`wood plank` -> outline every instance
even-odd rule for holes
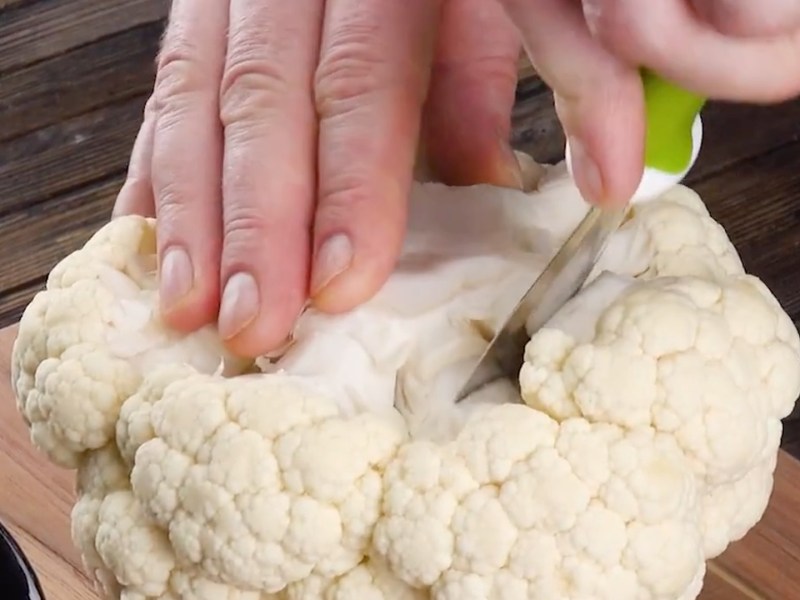
[[[800,447],[800,426],[794,426],[791,423],[784,426],[781,444],[790,454],[797,455],[795,448]]]
[[[708,567],[703,589],[698,600],[763,600],[763,597],[757,593],[743,586],[743,584],[720,569],[716,568],[715,564],[711,563]]]
[[[19,320],[25,308],[36,293],[40,290],[44,288],[46,277],[43,276],[38,280],[25,284],[21,287],[0,292],[0,327],[6,327],[15,323]]]
[[[698,181],[692,186],[706,201],[711,213],[723,226],[739,252],[747,269],[764,280],[796,323],[800,323],[800,280],[797,276],[800,268],[800,169],[785,167],[795,164],[800,153],[800,141],[782,147],[772,153],[761,155],[740,163],[732,170],[726,170]]]
[[[703,111],[704,134],[703,147],[697,163],[685,181],[693,186],[698,182],[726,171],[733,172],[740,163],[758,156],[762,156],[782,147],[800,140],[800,98],[777,105],[766,106],[713,102],[709,103]],[[788,174],[788,170],[783,170],[782,174]]]
[[[35,0],[0,0],[0,11],[7,10],[13,6],[21,4],[27,2],[29,3]],[[2,12],[0,12],[0,17],[2,16]]]
[[[529,154],[538,162],[553,163],[563,160],[565,139],[560,125],[556,117],[552,93],[537,77],[521,81],[518,86],[517,98],[512,115],[512,131],[511,142],[512,146]]]
[[[140,96],[116,105],[112,105],[16,139],[0,147],[0,215],[29,208],[31,204],[126,170],[134,138],[140,124],[146,97]]]
[[[0,222],[0,238],[3,242],[4,251],[0,254],[0,290],[17,288],[25,284],[38,279],[45,274],[61,259],[84,244],[93,233],[109,219],[115,198],[124,179],[124,175],[117,175],[49,202],[37,204],[27,210],[15,212]]]
[[[85,46],[56,57],[13,72],[0,78],[0,141],[16,137],[36,129],[52,125],[94,109],[147,93],[151,90],[155,73],[154,57],[157,52],[163,26],[160,22],[147,24]]]
[[[745,586],[759,592],[763,597],[778,600],[800,598],[800,463],[783,452],[779,456],[774,487],[769,507],[762,520],[744,539],[734,544],[716,561],[722,571],[734,577]]]
[[[167,16],[172,1],[168,0],[50,0],[37,2],[15,4],[3,9],[0,15],[0,74],[61,53],[77,47],[143,24],[161,20]]]
[[[32,565],[36,565],[36,573],[46,597],[61,600],[98,600],[98,595],[88,577],[81,569],[64,561],[52,550],[23,529],[12,524],[8,528]]]

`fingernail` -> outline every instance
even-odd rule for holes
[[[188,254],[183,248],[174,247],[167,250],[163,257],[160,276],[161,282],[161,291],[163,304],[168,307],[172,307],[181,301],[191,290],[194,284],[194,276],[192,264]]]
[[[350,267],[353,259],[353,248],[349,237],[343,234],[335,234],[323,243],[318,252],[313,266],[310,289],[312,297],[316,296],[335,278]]]
[[[228,340],[237,335],[255,319],[258,313],[260,303],[258,286],[253,276],[248,273],[240,272],[229,278],[222,296],[218,322],[219,334],[223,340]]]
[[[604,193],[601,173],[597,164],[591,157],[587,151],[585,146],[577,137],[569,137],[569,145],[572,171],[576,184],[587,201],[593,203],[597,203],[602,202]]]

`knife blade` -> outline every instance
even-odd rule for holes
[[[509,378],[516,382],[524,360],[524,349],[532,333],[540,328],[569,300],[577,293],[586,281],[606,246],[611,235],[619,229],[625,217],[627,207],[609,209],[593,206],[550,261],[547,266],[519,300],[503,325],[496,333],[457,395],[455,402],[459,402],[482,387],[500,378]]]

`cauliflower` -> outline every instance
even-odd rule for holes
[[[347,314],[328,316],[309,309],[298,319],[292,341],[278,352],[251,362],[227,354],[213,326],[185,336],[165,328],[158,315],[154,221],[133,216],[106,224],[85,246],[59,263],[23,315],[13,350],[12,386],[34,443],[57,465],[77,470],[78,499],[72,513],[72,538],[104,597],[125,600],[693,600],[701,592],[706,564],[758,522],[769,500],[783,417],[790,413],[800,390],[800,340],[793,324],[764,284],[746,273],[732,245],[696,194],[681,185],[656,200],[634,205],[582,290],[530,338],[518,380],[494,380],[456,405],[454,397],[491,336],[587,209],[562,166],[529,165],[536,187],[526,193],[483,186],[451,188],[435,183],[416,183],[410,202],[409,232],[395,273],[372,300]]]

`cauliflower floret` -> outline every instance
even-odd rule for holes
[[[639,276],[648,279],[663,276],[694,276],[702,278],[713,278],[720,275],[736,275],[744,272],[740,258],[721,225],[712,219],[701,199],[695,192],[684,186],[677,186],[660,197],[659,201],[640,204],[633,207],[631,218],[641,223],[655,252],[648,266]]]
[[[764,283],[745,273],[734,248],[697,195],[680,185],[660,198],[633,206],[580,292],[539,330],[531,330],[519,379],[499,378],[456,404],[453,399],[500,324],[588,209],[563,168],[531,165],[530,189],[524,192],[481,186],[453,188],[431,183],[415,185],[410,202],[409,229],[398,266],[375,297],[350,313],[326,316],[309,307],[298,319],[290,344],[252,362],[228,355],[213,326],[185,335],[166,329],[158,314],[154,220],[125,216],[106,225],[84,247],[58,264],[23,316],[13,351],[12,385],[33,441],[55,463],[78,470],[78,499],[72,513],[72,537],[103,596],[113,600],[515,600],[693,600],[699,595],[708,561],[758,522],[769,500],[783,418],[800,395],[800,336]]]
[[[406,437],[401,419],[387,420],[365,412],[350,420],[339,418],[336,406],[300,380],[277,375],[257,376],[244,379],[217,379],[199,374],[164,385],[159,372],[152,374],[159,383],[147,389],[161,388],[164,395],[147,409],[151,429],[138,428],[151,436],[140,435],[134,444],[122,444],[134,458],[131,478],[133,493],[157,525],[167,532],[178,562],[199,567],[213,579],[243,588],[275,592],[314,573],[330,577],[346,573],[361,561],[378,514],[382,492],[382,468]],[[136,409],[128,411],[126,402],[123,413],[134,422],[142,418]],[[148,405],[135,396],[128,401],[139,408]],[[120,431],[131,431],[133,427],[122,425]]]
[[[424,600],[429,596],[422,590],[413,588],[398,578],[379,560],[367,560],[339,578],[329,579],[317,576],[312,576],[288,587],[285,593],[285,600],[306,600],[312,598],[318,598],[328,600]]]
[[[202,372],[214,373],[225,360],[240,366],[225,350],[211,327],[184,337],[163,327],[157,315],[154,269],[155,238],[153,220],[133,217],[113,221],[92,237],[83,249],[69,256],[56,266],[49,276],[46,290],[36,295],[27,309],[12,351],[12,385],[20,411],[30,427],[32,439],[58,465],[76,468],[83,452],[100,448],[111,441],[122,403],[141,385],[141,374],[164,362],[189,365]]]
[[[707,556],[716,556],[757,522],[765,508],[771,491],[771,463],[780,447],[781,419],[789,413],[800,390],[800,373],[797,369],[798,337],[786,314],[775,309],[774,299],[756,279],[740,273],[717,283],[692,277],[663,277],[631,285],[582,332],[580,342],[562,330],[546,327],[535,334],[529,342],[520,378],[523,399],[532,407],[560,420],[580,417],[596,423],[611,423],[631,429],[649,427],[672,436],[691,462],[691,468],[705,488],[701,519],[705,521]]]
[[[110,444],[100,449],[87,453],[83,458],[77,472],[77,486],[78,500],[73,507],[71,515],[71,533],[73,542],[81,554],[85,568],[103,595],[110,598],[118,598],[121,592],[121,587],[110,568],[99,554],[95,542],[100,524],[100,509],[106,497],[116,492],[128,490],[130,486],[130,472],[122,462],[114,445]]]
[[[374,546],[397,574],[411,585],[430,586],[436,599],[525,598],[561,599],[589,598],[618,600],[648,598],[671,600],[681,594],[704,568],[697,517],[695,482],[685,456],[672,438],[647,429],[629,433],[619,427],[592,424],[580,418],[560,424],[544,415],[516,405],[505,405],[476,416],[448,446],[415,441],[404,447],[388,468],[383,515],[375,529]]]

